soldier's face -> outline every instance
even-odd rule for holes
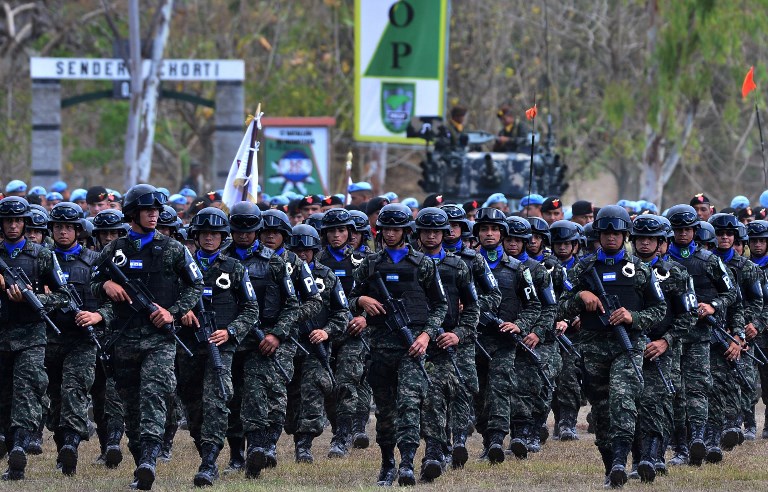
[[[479,236],[478,239],[482,247],[489,249],[497,247],[501,241],[501,231],[499,226],[494,224],[481,224],[478,231]]]
[[[733,247],[734,251],[739,255],[743,255],[744,251],[744,243],[741,241],[735,241]]]
[[[54,223],[52,226],[52,232],[54,243],[58,246],[68,249],[74,244],[77,238],[77,230],[73,224],[63,223]]]
[[[444,238],[445,242],[452,244],[456,242],[461,236],[462,229],[460,223],[454,222],[450,223],[451,227],[450,234]]]
[[[645,236],[641,236],[634,239],[634,249],[636,253],[639,257],[644,259],[653,257],[656,253],[659,246],[659,242],[658,238],[654,237]]]
[[[557,242],[553,244],[553,252],[558,259],[562,261],[568,260],[573,256],[575,247],[575,242],[569,242]]]
[[[749,244],[750,250],[753,256],[758,257],[764,257],[768,248],[768,240],[765,238],[755,238],[749,240]]]
[[[3,235],[6,240],[10,242],[16,242],[21,239],[25,225],[24,218],[20,217],[11,217],[2,219],[2,225]]]
[[[525,243],[523,239],[515,237],[505,237],[503,240],[503,246],[506,254],[512,256],[517,256],[523,253]]]
[[[119,237],[119,230],[106,230],[104,231],[98,231],[95,233],[96,237],[101,245],[105,246],[112,241]]]
[[[344,226],[338,226],[326,230],[326,238],[329,245],[333,248],[337,249],[341,248],[345,244],[346,244],[349,238],[349,230]]]
[[[443,231],[439,230],[429,229],[419,230],[419,239],[422,245],[425,249],[429,251],[438,250],[441,246],[443,239]]]
[[[381,229],[382,238],[384,243],[387,247],[392,248],[399,247],[404,240],[404,229],[400,228],[385,227]]]
[[[160,233],[167,236],[171,237],[171,228],[166,226],[157,226],[156,230]]]
[[[694,210],[695,209],[700,220],[707,221],[712,214],[711,208],[710,204],[706,203],[701,203],[703,204],[698,204],[694,206]]]
[[[543,246],[543,237],[538,234],[533,234],[526,247],[529,254],[535,255],[539,254]]]
[[[716,232],[717,248],[723,250],[728,250],[734,245],[735,231],[727,229],[718,229]]]
[[[98,202],[90,203],[86,206],[88,206],[89,213],[92,217],[98,214],[100,211],[105,210],[110,208],[110,203],[106,198],[103,200]]]
[[[362,234],[361,232],[353,231],[355,232],[350,232],[349,237],[349,243],[353,248],[354,249],[359,249],[362,243]]]
[[[574,222],[584,226],[594,221],[594,215],[592,214],[586,214],[582,215],[574,215],[571,220]]]
[[[673,230],[674,234],[674,241],[677,245],[686,246],[692,242],[694,238],[694,229],[691,227],[684,227],[682,228],[677,228]]]
[[[256,238],[256,231],[250,232],[232,232],[232,237],[233,241],[237,247],[243,248],[247,248],[251,246],[255,242]]]
[[[204,230],[198,233],[198,241],[200,249],[204,252],[208,254],[213,253],[219,249],[221,245],[222,241],[222,236],[220,232]]]
[[[301,259],[308,264],[314,261],[314,251],[310,249],[293,249],[292,251]]]
[[[42,244],[44,236],[43,231],[38,229],[33,229],[27,228],[25,232],[25,236],[28,240],[37,244]]]
[[[152,208],[150,209],[140,209],[134,217],[135,221],[141,226],[146,229],[151,230],[155,230],[159,216],[160,210],[156,208]],[[143,233],[145,231],[135,231]]]
[[[564,219],[564,215],[562,209],[558,208],[559,209],[549,210],[545,212],[542,212],[542,218],[550,225],[556,221]]]
[[[522,210],[522,217],[542,217],[541,210],[541,205],[526,205]]]
[[[304,219],[308,218],[312,214],[320,212],[321,208],[320,204],[311,204],[300,209],[300,211]]]
[[[624,233],[612,230],[600,232],[600,245],[605,252],[610,255],[616,254],[622,248],[624,241]]]
[[[284,239],[282,234],[279,230],[273,229],[263,230],[260,234],[260,239],[263,244],[267,247],[275,251],[281,248],[283,244]]]

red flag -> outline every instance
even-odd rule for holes
[[[746,99],[747,95],[753,90],[757,88],[753,78],[754,74],[754,67],[752,66],[746,75],[742,87],[742,95],[743,99]]]
[[[525,111],[526,117],[528,120],[532,120],[536,117],[537,113],[537,107],[535,103],[534,106],[530,108]]]

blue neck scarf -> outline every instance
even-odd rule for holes
[[[768,254],[767,254],[759,258],[753,257],[749,258],[762,269],[766,268],[767,265],[768,267]]]
[[[574,265],[576,261],[576,257],[575,256],[571,256],[568,260],[564,261],[561,262],[561,264],[566,270],[570,270]]]
[[[235,247],[235,254],[241,259],[239,260],[244,260],[249,257],[258,249],[259,245],[259,241],[257,239],[250,247],[246,248]]]
[[[338,249],[333,248],[329,245],[327,245],[326,248],[327,250],[333,257],[337,262],[341,262],[344,259],[346,246],[342,246],[342,248]]]
[[[408,247],[396,249],[389,248],[385,248],[386,253],[387,253],[395,264],[399,263],[408,253]]]
[[[668,255],[677,260],[687,259],[695,253],[696,247],[695,242],[691,242],[688,246],[680,247],[674,242],[669,245],[668,251]]]
[[[75,245],[68,249],[64,250],[58,247],[55,248],[55,252],[59,254],[63,259],[65,261],[70,261],[74,259],[79,256],[82,250],[82,246],[76,242]]]
[[[522,263],[524,263],[529,260],[530,257],[529,256],[526,251],[523,251],[522,253],[514,257]]]
[[[624,259],[625,253],[625,249],[620,249],[616,254],[612,255],[607,255],[601,247],[597,253],[597,261],[607,265],[613,265],[619,262]]]
[[[151,231],[145,234],[141,234],[132,230],[128,232],[128,237],[136,246],[140,250],[144,248],[147,244],[151,243],[154,237],[155,231]]]
[[[463,243],[461,239],[458,240],[458,241],[451,245],[447,244],[444,240],[443,244],[443,248],[448,251],[453,252],[455,252],[463,250]]]
[[[282,245],[278,250],[275,251],[275,254],[278,256],[283,256],[284,252],[285,254],[285,249]]]
[[[543,262],[544,258],[545,260],[545,255],[543,252],[538,255],[534,256],[533,259],[539,262]]]
[[[503,249],[501,245],[498,245],[495,249],[487,250],[481,247],[480,250],[481,255],[485,258],[490,268],[493,269],[496,267],[502,258],[503,253]]]
[[[217,258],[220,253],[220,249],[211,254],[206,254],[201,250],[196,251],[196,259],[198,263],[204,271],[207,271]]]
[[[650,267],[652,267],[659,261],[659,257],[657,256],[653,256],[650,261],[644,262],[644,263]]]
[[[437,254],[433,255],[426,254],[428,257],[441,261],[446,257],[446,252],[441,246],[441,248]]]
[[[27,241],[25,237],[22,237],[19,241],[15,243],[11,243],[7,240],[4,241],[3,244],[9,257],[11,258],[15,258],[23,248]]]
[[[736,251],[732,248],[727,249],[729,250],[723,251],[721,250],[716,248],[714,251],[715,254],[722,259],[723,262],[727,264],[734,256]]]

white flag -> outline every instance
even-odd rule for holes
[[[224,188],[222,199],[226,213],[236,203],[243,201],[257,202],[258,175],[257,156],[259,148],[259,142],[255,140],[253,149],[251,143],[253,132],[261,129],[261,120],[262,112],[257,112],[257,115],[253,118],[248,126],[237,153],[232,163]],[[247,173],[248,158],[251,151],[253,151],[253,155],[250,173]]]

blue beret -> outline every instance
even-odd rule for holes
[[[11,180],[6,186],[5,191],[6,193],[19,192],[25,192],[27,189],[27,184],[20,180]]]
[[[158,187],[157,190],[158,191],[162,193],[167,197],[171,196],[170,195],[170,193],[168,189],[164,187]]]
[[[391,192],[386,192],[383,196],[387,198],[391,203],[398,199],[399,198],[397,194],[393,192],[389,191]]]
[[[761,194],[759,199],[760,205],[764,207],[768,207],[768,189]]]
[[[73,190],[71,194],[70,195],[70,200],[73,202],[77,201],[86,200],[87,192],[86,190],[81,188],[76,188],[78,189]]]
[[[55,192],[61,193],[62,192],[68,188],[67,183],[63,181],[57,181],[50,187],[50,191]]]
[[[348,192],[365,191],[372,191],[372,187],[371,184],[367,182],[362,181],[355,183],[351,184],[348,188]]]
[[[742,195],[738,195],[733,198],[730,205],[732,208],[737,209],[745,208],[749,207],[750,203],[748,198]]]
[[[520,206],[523,207],[530,205],[542,205],[544,202],[544,197],[538,194],[532,194],[523,197],[520,202]]]
[[[45,188],[41,186],[34,186],[29,190],[28,194],[33,195],[47,195],[47,192]]]
[[[507,204],[508,202],[507,198],[501,193],[495,193],[490,195],[483,205],[483,208],[487,207],[495,203],[502,203]]]
[[[187,202],[185,197],[180,194],[172,194],[168,199],[169,203],[171,203],[181,205],[186,205]]]
[[[57,192],[51,192],[46,195],[46,199],[47,201],[58,200],[63,200],[63,197],[61,193]]]
[[[417,200],[416,199],[412,197],[408,197],[401,202],[401,204],[413,209],[414,208],[419,208],[419,204]]]
[[[195,198],[197,197],[197,193],[193,190],[189,188],[184,188],[180,190],[178,194],[179,194],[185,197],[190,197]]]
[[[284,205],[288,205],[290,200],[289,199],[289,198],[284,195],[279,195],[272,197],[270,201],[270,205],[278,205],[276,206]]]

